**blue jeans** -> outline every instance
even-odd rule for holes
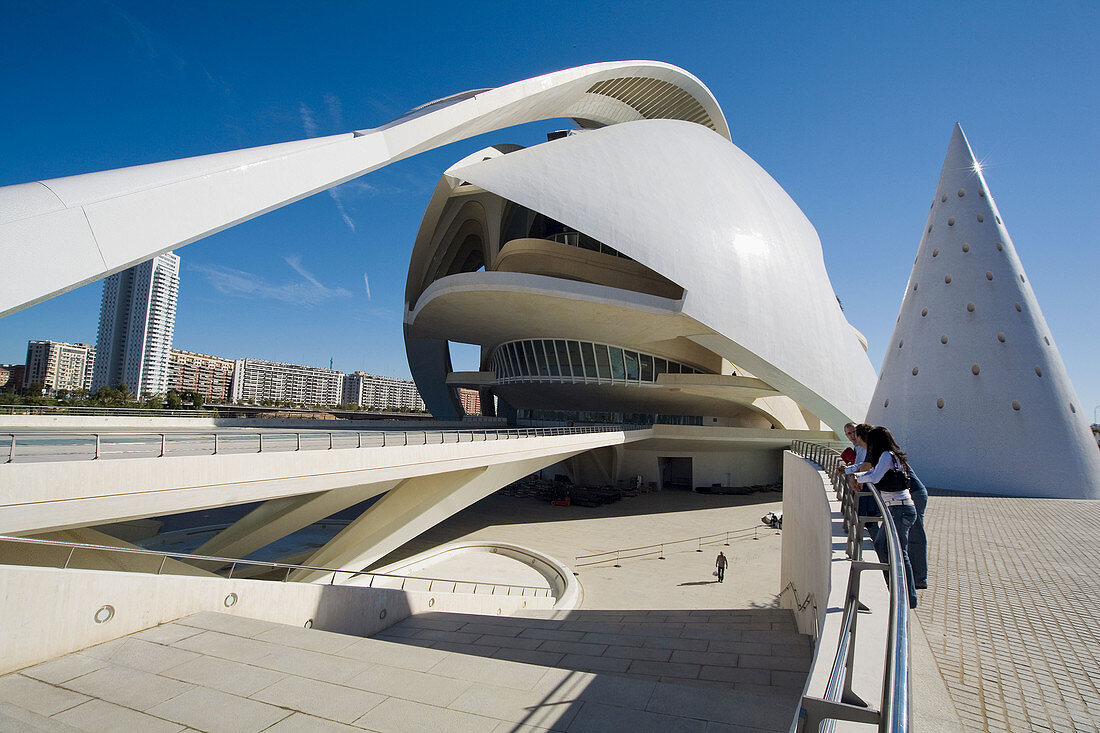
[[[888,505],[887,510],[891,516],[898,536],[900,548],[902,553],[905,571],[905,587],[908,597],[910,608],[915,608],[917,604],[913,571],[908,551],[910,531],[917,519],[917,513],[914,505]],[[887,529],[885,521],[879,527],[874,540],[874,547],[881,563],[889,563],[886,535]]]
[[[928,490],[915,473],[911,471],[910,493],[914,501],[917,517],[910,531],[908,550],[912,566],[914,579],[917,586],[927,586],[927,541],[924,523],[924,517],[928,499]]]

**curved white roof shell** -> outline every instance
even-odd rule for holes
[[[867,418],[868,422],[889,426],[926,484],[957,490],[997,494],[1100,499],[1100,455],[1079,402],[1018,255],[960,126],[955,127],[904,299]]]
[[[450,169],[447,173],[577,229],[628,256],[684,288],[680,312],[706,326],[690,338],[755,375],[838,430],[849,419],[864,414],[874,385],[874,371],[857,335],[844,318],[826,273],[817,233],[795,203],[761,167],[728,140],[703,126],[670,120],[643,120],[591,131]]]
[[[409,156],[493,130],[542,119],[572,117],[587,127],[658,117],[688,120],[728,138],[729,131],[717,102],[699,79],[672,65],[650,61],[622,61],[581,66],[487,90],[456,95],[423,106],[381,127],[332,136],[4,187],[0,189],[0,301],[0,317],[148,259]]]

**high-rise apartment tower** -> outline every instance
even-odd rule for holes
[[[131,268],[108,277],[104,285],[97,341],[92,390],[96,391],[103,386],[114,387],[123,381],[135,395],[163,393],[167,390],[169,356],[171,349],[178,292],[180,258],[172,253],[165,253]]]

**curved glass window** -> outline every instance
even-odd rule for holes
[[[635,381],[639,379],[639,362],[638,353],[631,351],[624,351],[626,379],[629,381]]]
[[[568,341],[568,349],[574,377],[579,377],[583,378],[585,375],[580,350],[580,344],[576,341]]]
[[[610,347],[611,363],[612,379],[625,380],[625,369],[623,361],[623,349],[615,347]]]
[[[531,339],[504,343],[498,346],[490,356],[490,365],[499,380],[583,382],[612,381],[643,383],[654,383],[662,373],[706,373],[691,366],[651,355],[604,344],[566,340]]]
[[[609,353],[607,345],[598,344],[594,346],[597,365],[597,371],[599,379],[611,379],[611,371]]]

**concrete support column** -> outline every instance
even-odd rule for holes
[[[391,490],[303,564],[334,569],[361,570],[441,521],[508,484],[543,467],[555,458],[537,457],[509,463],[437,474],[407,479]],[[314,581],[330,579],[332,575],[311,571],[297,571],[291,575],[291,580]]]
[[[195,554],[240,558],[292,533],[357,503],[386,492],[398,485],[399,481],[386,481],[380,483],[356,486],[300,496],[280,498],[267,501],[196,549]]]

